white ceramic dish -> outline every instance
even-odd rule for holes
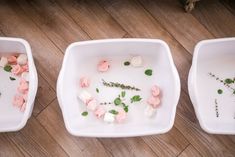
[[[57,84],[57,96],[63,115],[66,128],[73,135],[78,136],[101,137],[121,137],[140,136],[165,133],[171,129],[174,123],[175,114],[180,92],[180,82],[178,73],[173,62],[169,47],[166,43],[161,40],[153,39],[109,39],[105,40],[100,40],[77,42],[72,44],[67,48]],[[142,96],[144,100],[134,106],[130,106],[126,122],[119,124],[109,124],[97,119],[91,113],[86,117],[81,116],[81,114],[85,109],[85,105],[78,101],[77,95],[81,90],[79,87],[78,82],[79,78],[84,75],[91,77],[91,86],[88,91],[94,96],[100,98],[104,101],[109,101],[114,99],[119,94],[121,90],[106,87],[102,86],[101,80],[102,78],[108,81],[116,81],[137,86],[142,89],[144,89],[137,93]],[[150,95],[150,87],[154,84],[158,84],[162,90],[162,105],[159,109],[157,114],[154,118],[150,119],[144,116],[144,109],[146,106],[146,100]],[[144,65],[142,68],[124,67],[123,62],[135,55],[141,55],[144,60]],[[102,59],[108,59],[111,63],[111,69],[106,73],[100,74],[97,70],[97,63]],[[143,73],[146,68],[153,68],[153,76],[149,77]],[[97,87],[100,89],[99,96],[96,92]],[[127,95],[134,94],[128,91],[127,90]]]
[[[190,97],[194,107],[197,117],[201,126],[206,132],[216,134],[235,134],[235,95],[233,95],[231,90],[227,88],[219,81],[209,75],[209,73],[212,73],[219,77],[223,80],[227,78],[231,78],[235,77],[235,38],[225,38],[223,39],[205,40],[198,43],[195,48],[194,53],[192,66],[190,72],[188,81],[188,85]],[[216,116],[215,104],[215,100],[217,100],[219,117]],[[222,89],[224,93],[218,94],[217,89]]]
[[[26,53],[28,57],[29,71],[30,75],[29,84],[29,90],[28,99],[25,111],[23,112],[19,111],[19,108],[13,106],[12,104],[13,98],[16,93],[18,84],[19,84],[19,79],[15,77],[13,77],[17,79],[14,81],[12,81],[8,78],[13,75],[12,74],[4,71],[1,67],[0,70],[0,90],[1,94],[0,103],[0,132],[16,131],[19,130],[24,127],[28,119],[31,115],[37,90],[38,82],[37,74],[32,55],[30,46],[27,41],[17,38],[12,38],[0,37],[0,55],[15,52]]]

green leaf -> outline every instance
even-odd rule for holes
[[[99,89],[97,88],[96,87],[96,92],[99,93]]]
[[[218,89],[217,92],[218,94],[222,94],[223,92],[223,90],[222,89]]]
[[[125,91],[122,91],[121,94],[122,97],[125,97],[126,93]]]
[[[151,76],[152,74],[152,70],[151,69],[147,69],[146,71],[145,69],[145,73],[147,76]]]
[[[10,72],[12,68],[10,65],[6,65],[4,68],[5,71]]]
[[[235,90],[234,89],[233,94],[235,94]]]
[[[225,78],[225,83],[230,84],[234,83],[234,80],[233,80],[229,78],[227,78],[226,80]]]
[[[120,105],[122,102],[120,98],[119,97],[115,99],[114,102],[115,105]]]
[[[128,112],[128,106],[126,106],[123,108],[125,112]]]
[[[142,98],[138,95],[136,95],[131,98],[131,103],[140,101]]]
[[[125,61],[124,64],[125,66],[129,66],[130,64],[130,62],[129,61]]]
[[[118,113],[118,111],[117,111],[113,109],[114,110],[110,110],[109,113],[111,113],[115,115],[119,114]]]
[[[87,110],[86,112],[85,110],[84,113],[83,111],[81,115],[83,116],[87,116],[88,114]]]
[[[11,78],[9,79],[13,81],[17,79],[14,78],[12,77],[8,77]]]

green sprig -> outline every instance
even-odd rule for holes
[[[87,110],[86,112],[85,110],[84,113],[83,111],[81,115],[83,116],[87,116],[88,114]]]
[[[108,112],[111,113],[115,115],[119,114],[118,113],[118,111],[117,111],[113,109]]]
[[[142,98],[138,95],[136,95],[131,98],[131,103],[140,101]]]
[[[133,86],[127,85],[121,83],[115,82],[106,82],[106,81],[102,79],[102,82],[104,86],[111,87],[119,88],[124,89],[131,90],[140,91],[140,89]]]

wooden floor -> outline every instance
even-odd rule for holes
[[[39,88],[32,117],[29,120],[25,128],[18,132],[0,134],[0,157],[11,156],[9,157],[31,156],[35,157],[40,156],[83,156],[87,157],[92,156],[104,157],[109,156],[121,157],[130,156],[138,156],[142,157],[157,156],[181,156],[179,157],[194,156],[235,156],[235,136],[213,135],[207,134],[201,129],[195,116],[195,113],[188,95],[187,84],[187,78],[192,59],[193,49],[198,40],[213,38],[228,37],[235,36],[235,5],[233,1],[202,0],[191,13],[185,13],[179,0],[99,0],[95,1],[89,0],[14,0],[0,0],[0,36],[22,37],[29,41],[31,45],[39,76]],[[112,139],[80,138],[72,136],[66,131],[56,97],[56,81],[62,62],[65,49],[71,42],[94,39],[111,38],[127,38],[136,37],[164,39],[169,45],[172,51],[174,60],[180,74],[182,89],[180,100],[178,105],[176,118],[174,126],[171,131],[165,134],[145,137]]]

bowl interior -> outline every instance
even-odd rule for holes
[[[103,136],[128,136],[140,134],[144,134],[150,132],[154,133],[162,131],[170,126],[173,120],[175,107],[177,103],[175,99],[176,91],[176,83],[171,64],[169,54],[166,48],[163,44],[154,42],[128,42],[121,41],[117,42],[102,42],[82,44],[76,44],[70,47],[67,52],[67,57],[64,63],[63,81],[61,86],[63,111],[66,125],[70,132],[76,135]],[[134,95],[139,95],[143,98],[141,102],[136,104],[129,104],[129,109],[127,121],[121,124],[107,124],[101,120],[97,120],[93,114],[91,113],[86,117],[81,116],[81,113],[86,110],[86,106],[78,100],[77,96],[82,90],[79,86],[79,79],[83,76],[88,76],[91,80],[91,85],[87,90],[100,102],[111,102],[120,94],[122,90],[113,88],[104,87],[101,80],[120,82],[126,84],[133,85],[141,89],[141,91],[126,91],[127,98],[128,98]],[[144,116],[144,110],[147,104],[146,101],[149,96],[150,98],[150,87],[155,84],[159,85],[162,90],[162,106],[159,108],[156,116],[150,119]],[[144,62],[144,66],[140,68],[135,68],[131,66],[124,66],[124,61],[130,60],[131,57],[137,55],[142,55]],[[105,73],[101,73],[97,72],[97,63],[104,58],[111,62],[111,67],[109,71]],[[153,76],[150,77],[145,75],[144,72],[147,68],[153,69]],[[99,93],[95,92],[97,87],[99,89]]]
[[[12,103],[14,95],[16,94],[17,88],[19,84],[19,78],[14,76],[10,72],[6,72],[3,68],[0,68],[0,94],[1,92],[0,99],[0,130],[4,130],[7,128],[13,128],[19,125],[21,122],[24,116],[24,112],[19,111],[18,107],[14,107]],[[25,45],[20,42],[16,41],[14,41],[0,40],[0,56],[4,55],[4,56],[14,52],[26,53]],[[16,80],[14,81],[10,80],[10,77],[14,77]]]
[[[197,68],[196,75],[196,90],[198,103],[198,110],[202,121],[205,127],[212,132],[226,132],[226,131],[235,133],[235,95],[232,90],[226,87],[220,80],[224,80],[227,78],[235,78],[235,40],[230,40],[228,41],[221,41],[209,42],[201,45],[201,46],[198,50]],[[224,92],[221,94],[217,93],[220,88]],[[235,84],[231,84],[231,88],[235,88]],[[218,114],[217,118],[216,106],[217,102]],[[218,77],[219,79],[215,79]]]

